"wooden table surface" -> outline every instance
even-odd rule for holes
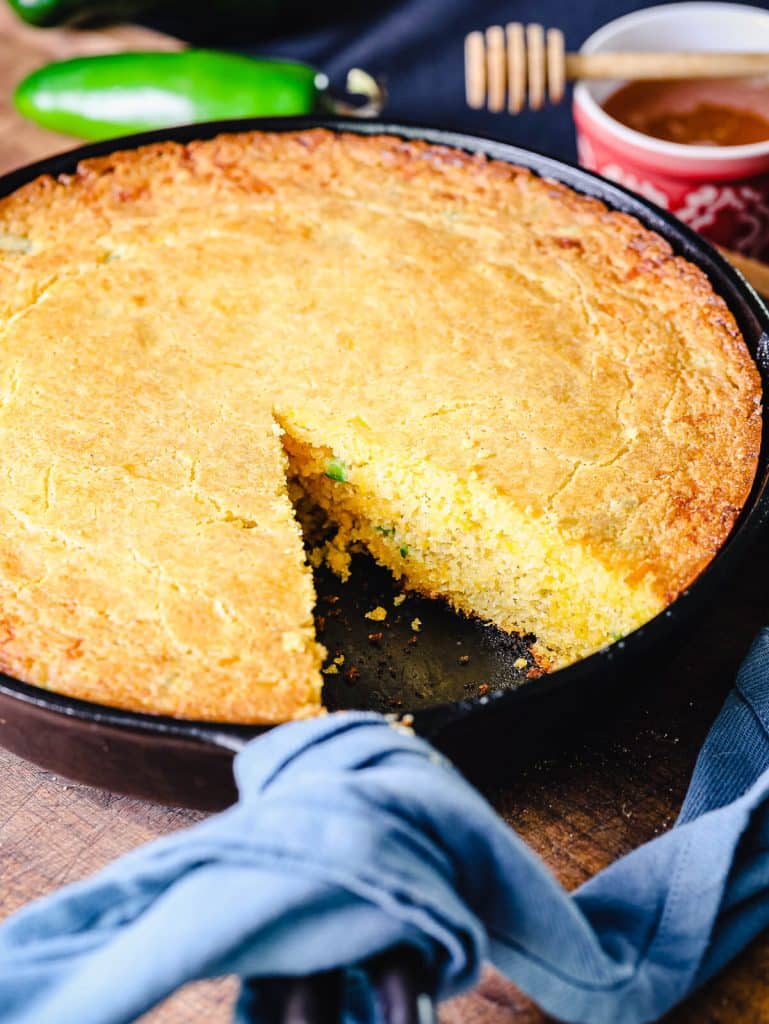
[[[627,851],[669,827],[676,816],[698,748],[733,679],[737,667],[755,631],[769,619],[769,534],[695,633],[670,661],[660,655],[655,688],[629,695],[616,720],[576,737],[569,749],[522,770],[514,780],[487,793],[498,810],[540,854],[567,887],[574,887]],[[82,878],[136,845],[200,819],[199,813],[156,806],[68,782],[0,750],[0,917],[66,882]],[[7,101],[12,83],[38,63],[58,56],[126,47],[173,46],[175,42],[140,29],[123,28],[98,33],[44,32],[23,28],[0,6],[0,171],[67,147],[70,141],[23,124],[12,112]],[[667,1019],[675,1024],[758,1024],[769,1020],[769,937],[759,940],[723,974]],[[546,1018],[506,981],[488,971],[475,991],[443,1006],[443,1024],[541,1024]],[[147,1024],[226,1024],[236,989],[231,979],[191,985],[142,1019]]]

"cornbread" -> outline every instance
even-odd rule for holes
[[[40,178],[0,203],[0,668],[18,678],[74,696],[128,708],[222,721],[273,722],[319,712],[323,649],[314,637],[312,580],[288,483],[325,514],[333,532],[321,555],[344,577],[351,549],[362,545],[409,586],[508,630],[535,635],[534,655],[544,670],[567,664],[631,631],[660,611],[697,576],[726,538],[754,480],[760,433],[760,381],[735,322],[702,273],[633,219],[519,168],[418,142],[315,131],[241,134],[185,145],[166,143],[86,161],[71,178]]]

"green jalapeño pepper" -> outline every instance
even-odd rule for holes
[[[232,53],[201,49],[189,49],[176,52],[132,52],[80,58],[53,63],[34,71],[17,86],[13,99],[18,112],[48,129],[93,141],[167,126],[233,118],[305,115],[321,104],[342,112],[365,116],[380,110],[384,95],[368,74],[354,68],[348,77],[348,91],[365,95],[369,102],[357,108],[326,98],[327,77],[308,65],[279,60],[256,59]]]

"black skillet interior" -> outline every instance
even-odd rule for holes
[[[767,516],[767,426],[765,421],[759,469],[751,495],[728,542],[697,581],[663,613],[630,636],[576,664],[545,677],[526,680],[531,664],[526,642],[455,614],[441,603],[410,596],[395,606],[399,592],[390,575],[365,556],[357,556],[352,580],[344,586],[323,569],[317,573],[319,635],[338,662],[325,678],[324,698],[329,708],[363,708],[413,716],[414,728],[446,749],[471,775],[483,765],[494,771],[538,746],[555,722],[566,725],[573,715],[596,704],[590,697],[624,692],[647,652],[661,650],[718,590]],[[262,129],[284,131],[318,126],[367,134],[384,132],[477,153],[525,167],[546,178],[555,179],[634,216],[667,239],[676,251],[702,268],[733,311],[766,385],[769,368],[769,314],[738,273],[696,234],[672,216],[626,190],[581,169],[499,142],[439,130],[364,121],[284,119],[215,123],[164,130],[87,147],[43,161],[0,179],[0,195],[5,195],[39,175],[72,173],[80,159],[163,140],[191,141],[227,131]],[[66,719],[98,733],[135,737],[155,743],[191,742],[233,750],[260,730],[253,728],[224,726],[130,713],[67,698],[0,676],[0,695],[7,710],[13,700],[18,730],[24,731],[22,705],[50,726]],[[104,782],[97,768],[67,769],[65,752],[54,766],[65,774]],[[174,800],[173,786],[153,791],[145,785],[132,788],[147,796]],[[39,744],[16,742],[14,748],[45,764]],[[377,605],[388,609],[382,623],[365,617]]]

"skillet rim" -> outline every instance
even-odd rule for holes
[[[0,175],[0,199],[42,175],[71,174],[81,160],[164,141],[188,142],[230,132],[259,131],[300,131],[317,127],[366,135],[387,134],[453,148],[524,167],[543,178],[555,180],[637,218],[646,227],[660,234],[677,253],[701,268],[733,313],[762,378],[762,399],[769,393],[769,310],[748,282],[713,246],[670,213],[625,188],[573,164],[494,138],[404,122],[334,117],[228,119],[180,126],[115,138],[70,149]],[[415,732],[432,739],[453,723],[550,697],[564,690],[576,688],[608,670],[628,666],[649,647],[660,644],[714,596],[769,517],[769,418],[765,411],[757,470],[751,491],[730,534],[700,575],[664,610],[632,633],[575,663],[513,689],[500,689],[485,695],[392,716],[412,715]],[[186,737],[233,751],[272,726],[261,724],[231,724],[136,712],[69,697],[0,674],[0,694],[47,711],[91,723],[168,736]]]

